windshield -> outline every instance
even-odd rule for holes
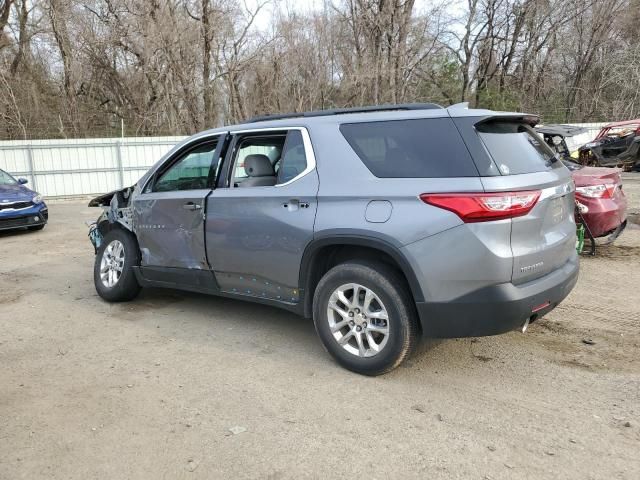
[[[14,185],[18,183],[12,176],[5,172],[1,170],[0,171],[0,185]]]

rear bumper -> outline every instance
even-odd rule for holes
[[[627,202],[625,197],[613,199],[589,199],[582,197],[577,197],[578,201],[587,206],[588,211],[582,215],[591,232],[594,237],[601,237],[609,234],[620,226],[626,219]]]
[[[522,327],[526,320],[531,317],[537,318],[549,312],[568,295],[575,285],[578,277],[579,267],[577,258],[572,258],[564,266],[545,276],[521,285],[505,283],[483,288],[448,302],[437,303],[427,302],[416,303],[424,336],[435,338],[449,338],[496,335]],[[531,311],[548,302],[548,306],[534,312]]]

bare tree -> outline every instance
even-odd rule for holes
[[[188,134],[206,128],[239,121],[256,114],[370,104],[434,101],[445,104],[468,100],[475,106],[542,113],[546,121],[603,120],[640,116],[640,32],[640,0],[434,0],[418,11],[414,0],[326,0],[322,9],[305,13],[278,3],[246,3],[241,0],[0,0],[0,88],[0,132],[5,138],[114,135],[124,122],[128,135]]]
[[[4,30],[8,22],[12,4],[14,0],[0,0],[0,49],[5,47],[10,43],[5,37]]]

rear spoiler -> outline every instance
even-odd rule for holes
[[[507,121],[509,122],[524,123],[529,125],[533,127],[539,123],[540,117],[536,115],[530,114],[518,114],[506,113],[504,114],[498,113],[493,115],[487,116],[483,118],[475,124],[480,124],[494,122],[503,122]]]

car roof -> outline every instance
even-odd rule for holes
[[[424,108],[397,109],[397,105],[382,106],[375,110],[363,110],[369,107],[359,107],[351,111],[347,109],[328,114],[322,111],[316,112],[304,112],[297,114],[285,114],[281,116],[269,117],[259,117],[254,121],[248,121],[243,123],[216,128],[199,133],[195,137],[211,135],[228,131],[233,133],[245,130],[274,129],[296,127],[312,127],[318,125],[352,123],[399,120],[450,117],[454,118],[465,117],[487,117],[524,118],[529,123],[534,124],[538,122],[539,116],[518,112],[504,112],[481,109],[469,109],[467,103],[463,103],[444,108],[434,104],[407,104],[411,105],[429,105]]]

